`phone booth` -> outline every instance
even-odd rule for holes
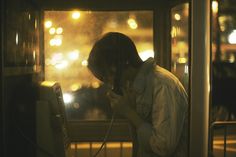
[[[133,129],[128,121],[119,115],[114,118],[112,109],[106,96],[107,88],[101,81],[94,77],[88,69],[88,56],[93,44],[104,34],[108,32],[120,32],[130,37],[135,43],[139,55],[143,61],[152,56],[158,65],[167,69],[177,77],[183,85],[189,95],[189,127],[188,131],[189,143],[188,153],[190,157],[225,156],[235,156],[235,107],[234,98],[235,94],[230,91],[235,89],[235,65],[236,39],[235,34],[236,26],[235,21],[236,6],[233,0],[214,1],[210,0],[201,1],[173,0],[169,1],[159,0],[115,0],[111,1],[107,0],[92,1],[88,0],[21,0],[1,0],[1,111],[1,129],[3,152],[3,157],[20,156],[33,157],[55,156],[68,157],[92,157],[99,156],[110,157],[136,157],[137,150],[134,144]]]

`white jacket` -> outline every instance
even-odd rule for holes
[[[180,82],[173,74],[157,65],[155,63],[153,59],[149,58],[145,62],[141,68],[134,81],[133,86],[136,93],[136,111],[146,122],[141,125],[137,130],[138,146],[138,157],[187,157],[188,139],[188,98],[186,92],[184,88]]]

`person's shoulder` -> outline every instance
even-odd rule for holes
[[[179,79],[173,74],[168,70],[158,65],[156,65],[154,71],[155,77],[157,81],[167,84],[177,84],[179,81]]]
[[[154,85],[156,89],[163,89],[167,90],[172,93],[179,95],[185,99],[185,102],[187,102],[187,94],[182,84],[178,78],[176,76],[166,69],[163,68],[157,65],[155,68],[154,75],[155,77],[154,82],[153,86]]]

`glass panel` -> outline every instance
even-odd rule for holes
[[[95,41],[104,33],[112,31],[121,32],[129,36],[134,42],[142,59],[144,60],[151,56],[152,58],[154,56],[153,47],[153,13],[150,11],[124,11],[104,12],[82,11],[45,11],[45,27],[44,32],[45,40],[45,79],[57,81],[61,84],[65,101],[67,114],[69,119],[92,120],[103,120],[111,117],[111,109],[107,100],[105,97],[105,90],[101,82],[94,77],[87,68],[87,59],[90,51]]]
[[[8,11],[6,15],[6,35],[7,35],[5,40],[6,44],[6,51],[4,51],[4,66],[6,67],[5,72],[6,75],[17,75],[21,74],[30,73],[40,72],[41,68],[39,48],[39,20],[40,14],[37,12],[29,9],[27,10],[20,10],[15,8],[15,6],[11,6]]]
[[[181,82],[184,86],[187,91],[188,91],[189,77],[188,62],[189,64],[188,52],[189,54],[189,6],[187,3],[183,4],[182,4],[175,7],[171,10],[171,62],[171,72],[175,74],[180,80]]]
[[[229,5],[231,4],[223,1],[218,3],[218,1],[212,1],[212,15],[213,19],[212,24],[213,35],[212,50],[212,60],[215,61],[219,61],[231,63],[235,63],[236,53],[236,9],[233,7]]]
[[[236,89],[236,60],[235,62],[236,54],[236,11],[235,2],[230,2],[230,3],[223,1],[212,1],[212,75],[213,73],[212,80],[212,121],[236,120],[235,94],[231,92]]]
[[[211,120],[211,152],[212,156],[236,156],[236,135],[236,122],[235,124],[236,116],[235,96],[236,84],[236,23],[236,1],[226,0],[228,1],[218,1],[212,0],[212,52],[212,98],[212,102],[210,110]],[[224,151],[224,145],[226,149]]]

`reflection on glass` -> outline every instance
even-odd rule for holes
[[[87,67],[87,60],[90,50],[97,39],[101,37],[102,34],[112,31],[121,32],[129,36],[134,42],[142,59],[145,60],[149,57],[154,57],[153,46],[153,15],[151,11],[131,11],[127,12],[123,11],[117,12],[103,12],[81,11],[46,11],[45,14],[44,42],[45,48],[45,80],[51,80],[58,81],[61,85],[64,95],[64,99],[69,119],[96,120],[103,120],[111,117],[111,109],[108,101],[106,98],[106,89],[102,83],[93,76]]]
[[[3,40],[6,42],[6,51],[4,51],[4,66],[8,68],[6,70],[6,74],[11,75],[27,73],[35,73],[40,72],[41,68],[40,69],[41,62],[40,64],[39,40],[39,36],[40,32],[38,27],[39,19],[39,13],[35,11],[31,10],[32,11],[19,10],[9,7],[9,11],[6,15],[6,37],[7,38]],[[8,70],[13,69],[14,70]]]
[[[219,2],[214,0],[213,2],[212,0],[212,31],[212,60],[218,62],[224,62],[233,63],[236,61],[232,58],[236,58],[236,12],[234,7],[228,3],[224,2]]]
[[[189,6],[186,2],[186,4],[182,4],[175,7],[171,10],[171,59],[172,61],[171,72],[175,74],[180,80],[184,86],[187,91],[188,89],[189,79],[189,72],[188,68],[189,62],[188,54],[189,48],[189,32],[188,34],[189,27]]]
[[[235,96],[234,92],[236,88],[236,28],[236,5],[235,1],[219,1],[213,0],[212,3],[212,63],[212,110],[211,121],[221,121],[234,120],[236,119]],[[216,11],[213,10],[217,7]]]
[[[211,119],[211,123],[218,121],[236,121],[235,93],[236,87],[236,60],[235,62],[236,54],[236,1],[217,1],[213,0],[212,3],[212,51],[212,74],[211,87],[212,91],[211,98]],[[229,156],[236,156],[236,151],[229,151],[229,148],[235,150],[235,144],[230,145],[223,142],[219,141],[219,132],[221,128],[213,127],[212,133],[213,137],[213,142],[212,156],[218,156],[219,152],[223,152],[223,148],[224,144],[228,145],[225,153]],[[227,138],[232,136],[233,138],[235,135],[235,127],[231,126],[232,127],[227,127],[226,136]],[[214,11],[214,4],[217,4],[217,11]],[[235,138],[227,139],[228,140],[235,141]],[[223,127],[227,126],[224,123]],[[232,131],[232,135],[230,134]]]

